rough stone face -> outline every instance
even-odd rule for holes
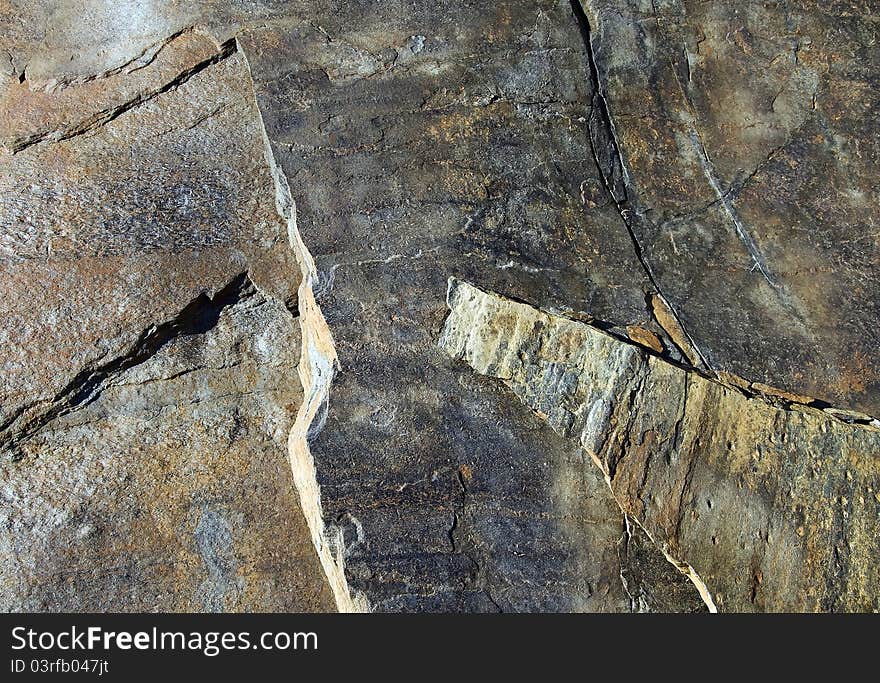
[[[408,611],[877,609],[878,582],[866,559],[876,550],[876,456],[870,447],[878,400],[876,21],[857,3],[658,0],[281,1],[209,2],[75,0],[59,3],[0,1],[0,449],[3,459],[2,604],[10,609],[318,609]],[[572,389],[568,375],[525,375],[513,385],[525,402],[438,349],[450,275],[502,296],[507,312],[562,322],[546,349],[558,349],[558,369],[607,332],[608,358]],[[612,383],[592,430],[611,439],[600,448],[568,438],[594,381]],[[109,570],[113,591],[100,596],[95,588]],[[747,522],[735,530],[720,523],[739,515]]]
[[[209,50],[219,59],[170,91],[153,96],[89,134],[54,143],[46,141],[2,157],[0,181],[4,210],[0,216],[4,365],[1,415],[7,435],[24,429],[52,407],[48,403],[75,383],[132,347],[151,325],[170,319],[203,292],[211,294],[248,270],[256,286],[294,306],[301,273],[287,239],[287,228],[276,212],[274,183],[266,162],[260,123],[242,54],[219,49],[206,39],[186,35],[166,46],[186,70],[203,64]],[[90,82],[66,96],[79,121],[94,97]],[[19,129],[38,123],[29,105],[15,112],[23,117]],[[52,106],[37,93],[35,106]],[[194,40],[201,43],[196,54],[190,54]]]
[[[583,4],[596,81],[601,90],[594,137],[609,153],[603,161],[609,186],[636,239],[655,284],[670,303],[709,367],[873,415],[880,415],[877,308],[880,265],[876,228],[878,142],[875,128],[878,91],[875,44],[879,37],[876,22],[855,2],[700,2],[696,0],[585,0]]]
[[[232,42],[221,46],[197,32],[185,32],[161,45],[151,62],[134,72],[66,86],[56,93],[33,91],[13,78],[0,107],[9,150],[0,157],[0,253],[4,382],[0,395],[3,519],[0,605],[9,610],[327,610],[333,603],[298,502],[286,456],[288,435],[301,402],[297,290],[302,276],[276,203],[276,188],[244,58]]]
[[[4,610],[261,611],[329,610],[334,606],[310,542],[284,453],[292,416],[301,397],[296,367],[299,360],[299,328],[282,304],[264,299],[245,278],[238,278],[213,300],[201,299],[181,316],[179,332],[146,360],[108,378],[93,401],[51,422],[20,446],[18,460],[3,460],[2,549],[11,562],[4,565],[0,593]]]
[[[561,434],[579,444],[599,466],[622,509],[646,530],[668,556],[685,566],[712,606],[733,611],[877,611],[880,607],[876,590],[880,576],[875,560],[880,549],[880,427],[848,424],[822,411],[796,404],[782,408],[674,365],[588,325],[551,315],[452,279],[448,299],[451,311],[439,343],[444,350],[480,373],[498,378]]]
[[[349,583],[376,610],[629,610],[632,604],[620,580],[615,549],[625,524],[606,498],[595,502],[596,481],[584,480],[582,457],[491,386],[454,367],[436,350],[435,338],[446,310],[442,295],[449,270],[541,304],[651,326],[642,291],[625,286],[643,277],[613,205],[598,210],[592,221],[584,214],[582,196],[602,188],[598,172],[584,165],[590,154],[584,102],[589,98],[585,48],[568,4],[553,1],[383,6],[368,13],[354,6],[320,21],[255,29],[243,37],[270,139],[297,202],[299,228],[319,269],[315,295],[333,335],[340,368],[333,381],[329,411],[311,445],[329,536],[337,527]],[[570,520],[599,519],[608,529],[585,532]],[[589,279],[603,262],[601,281]]]

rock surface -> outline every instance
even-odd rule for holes
[[[222,44],[188,31],[168,41],[137,74],[68,85],[58,93],[35,92],[16,82],[7,90],[3,109],[4,137],[13,152],[0,157],[3,374],[2,416],[2,607],[8,610],[184,610],[332,610],[333,600],[311,542],[286,458],[288,436],[301,402],[297,290],[302,276],[276,203],[276,183],[267,160],[262,125],[244,59],[233,43]]]
[[[584,0],[582,20],[591,48],[594,80],[600,92],[593,139],[605,144],[606,156],[599,155],[612,194],[633,234],[653,282],[674,309],[708,367],[874,415],[880,415],[877,308],[880,265],[876,226],[878,142],[876,137],[878,28],[870,13],[856,2],[701,2],[697,0]]]
[[[618,213],[609,206],[592,223],[582,209],[581,186],[601,187],[598,172],[584,167],[590,150],[583,104],[588,96],[585,49],[568,5],[561,3],[482,3],[416,7],[389,6],[365,16],[357,7],[320,21],[255,29],[243,38],[273,149],[291,184],[301,233],[319,268],[315,295],[333,334],[340,369],[333,381],[329,410],[311,444],[329,538],[342,549],[349,584],[375,610],[629,610],[632,603],[620,578],[616,548],[626,525],[577,452],[488,385],[453,367],[436,349],[436,335],[446,311],[442,295],[449,271],[469,276],[546,305],[610,315],[615,310],[635,323],[649,324],[642,291],[624,287],[640,271],[626,232],[617,230]],[[586,277],[600,257],[600,241],[606,242],[604,287]],[[574,519],[594,520],[606,528],[580,529]],[[695,594],[681,608],[692,608]]]
[[[284,306],[260,296],[247,279],[239,278],[213,300],[203,299],[187,310],[178,335],[165,342],[150,358],[106,379],[95,399],[48,424],[20,446],[19,460],[3,463],[2,553],[12,561],[3,565],[2,609],[36,611],[328,611],[335,605],[311,545],[284,452],[299,396],[299,329]]]
[[[448,300],[451,311],[439,344],[450,356],[466,361],[476,372],[500,379],[559,433],[579,444],[598,465],[622,510],[641,525],[669,558],[687,571],[711,607],[736,611],[877,611],[880,607],[877,595],[880,503],[880,426],[847,424],[821,411],[794,403],[782,408],[672,364],[590,326],[552,315],[451,279]]]
[[[410,611],[876,610],[876,463],[871,417],[880,415],[876,137],[876,21],[854,2],[706,3],[687,0],[496,0],[334,3],[320,0],[179,3],[79,0],[57,4],[0,2],[0,338],[3,342],[0,426],[4,485],[2,604],[8,609],[320,609]],[[513,317],[496,328],[520,330],[507,343],[532,343],[516,316],[558,321],[559,369],[578,357],[574,339],[610,354],[574,392],[521,359],[520,404],[498,381],[475,373],[439,348],[449,276],[471,282]],[[605,389],[608,414],[592,431],[610,436],[603,449],[577,442],[568,416]],[[457,357],[465,350],[450,334],[466,306],[447,320],[443,344]],[[99,596],[95,587],[109,566],[114,590]],[[737,514],[748,522],[740,530],[712,526]]]

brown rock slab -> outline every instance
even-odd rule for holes
[[[288,234],[288,222],[278,212],[275,181],[246,63],[235,42],[219,45],[198,32],[185,31],[164,42],[150,61],[134,70],[62,85],[57,92],[33,91],[16,79],[0,99],[5,140],[19,140],[0,154],[0,301],[4,380],[0,394],[0,447],[4,480],[0,603],[9,610],[160,611],[305,611],[333,609],[333,600],[310,538],[287,460],[287,438],[301,402],[297,290],[302,276]]]
[[[483,374],[500,379],[527,405],[543,416],[556,431],[579,444],[600,468],[624,513],[638,522],[669,558],[683,568],[715,609],[735,611],[878,611],[880,515],[880,429],[873,426],[848,424],[822,411],[795,404],[784,410],[676,366],[590,326],[540,311],[451,279],[449,293],[450,314],[441,337],[441,348]]]

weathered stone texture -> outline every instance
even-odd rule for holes
[[[597,75],[615,136],[611,151],[625,168],[616,195],[656,281],[710,367],[874,415],[880,414],[880,383],[876,355],[880,262],[876,232],[878,140],[876,133],[878,75],[875,45],[879,37],[875,18],[862,2],[704,2],[685,0],[587,0],[583,3]]]
[[[5,558],[0,586],[3,610],[49,611],[325,611],[334,607],[308,535],[285,454],[287,437],[299,399],[299,328],[282,304],[264,299],[244,277],[235,280],[214,300],[200,299],[181,316],[179,334],[166,342],[146,360],[108,378],[93,401],[57,419],[18,446],[15,460],[4,458],[0,545]]]
[[[0,107],[9,150],[0,156],[0,248],[3,382],[0,397],[2,468],[2,607],[17,610],[327,610],[334,606],[301,512],[287,460],[287,437],[300,403],[299,330],[296,314],[300,269],[288,239],[288,226],[276,209],[276,190],[246,64],[235,43],[221,44],[190,30],[166,42],[151,61],[134,72],[68,85],[55,93],[33,91],[15,78]]]
[[[319,268],[316,296],[333,335],[341,368],[333,382],[328,414],[312,445],[327,525],[341,528],[349,583],[379,610],[629,610],[632,604],[620,580],[616,547],[623,533],[623,520],[588,474],[582,474],[582,458],[489,385],[452,366],[434,347],[445,310],[442,294],[450,270],[550,307],[651,327],[641,290],[626,286],[644,279],[614,206],[598,207],[591,221],[583,212],[583,198],[602,187],[598,173],[585,165],[591,154],[583,104],[589,96],[584,45],[567,4],[553,1],[425,5],[348,6],[337,15],[293,25],[273,25],[247,32],[243,38],[274,153],[290,180],[300,230]],[[597,529],[579,529],[576,519],[596,520]]]
[[[11,609],[326,609],[366,609],[395,611],[696,610],[877,609],[874,418],[880,414],[877,207],[877,23],[870,8],[853,2],[700,2],[696,0],[175,1],[83,0],[55,3],[0,0],[0,448],[4,457],[3,604]],[[508,380],[526,404],[438,349],[450,275],[500,295],[491,327],[510,336],[468,349],[477,355],[525,345]],[[522,317],[553,325],[554,335],[523,328]],[[99,596],[97,577],[107,575],[113,590]]]
[[[266,162],[260,124],[242,55],[235,52],[171,90],[110,121],[90,135],[56,143],[44,142],[1,158],[0,190],[4,209],[0,216],[4,361],[2,416],[8,433],[27,427],[78,374],[96,368],[129,348],[149,326],[168,319],[203,292],[213,293],[240,273],[251,270],[254,283],[281,300],[295,303],[300,271],[287,240],[287,228],[276,213],[274,184]],[[165,50],[174,51],[191,67],[203,62],[206,45],[190,58],[190,36],[175,39]],[[84,86],[77,117],[94,100],[89,83]],[[29,107],[24,109],[22,126],[32,124]]]
[[[448,293],[451,312],[439,344],[454,358],[464,360],[479,373],[499,378],[561,434],[579,444],[599,466],[621,508],[641,525],[669,556],[693,568],[718,608],[736,611],[875,611],[880,609],[876,587],[880,578],[875,560],[880,552],[880,428],[847,424],[821,411],[795,404],[783,409],[672,364],[588,325],[551,315],[453,280]]]

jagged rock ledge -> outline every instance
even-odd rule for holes
[[[288,467],[288,446],[308,452],[304,439],[318,406],[324,404],[329,373],[315,370],[333,351],[311,297],[311,258],[298,238],[289,193],[273,164],[245,58],[235,39],[221,42],[198,30],[184,30],[162,42],[138,69],[67,83],[48,94],[26,78],[6,78],[0,104],[0,188],[7,210],[0,215],[4,380],[0,396],[0,472],[4,481],[0,527],[0,607],[17,611],[325,611],[352,607],[345,587],[333,582],[332,561],[316,556],[297,493],[307,514],[316,485]]]
[[[776,406],[649,354],[644,349],[611,336],[587,324],[564,319],[451,278],[448,293],[449,314],[439,344],[446,353],[467,363],[478,373],[503,380],[512,391],[562,435],[578,441],[602,471],[621,509],[644,528],[665,554],[692,577],[710,608],[734,611],[866,611],[879,609],[880,572],[874,560],[880,552],[880,432],[873,425],[847,424],[822,411],[803,405]]]
[[[366,597],[351,590],[345,577],[344,544],[341,532],[325,525],[314,460],[309,447],[309,439],[323,427],[330,395],[330,386],[338,361],[332,336],[314,295],[314,287],[317,277],[314,261],[297,228],[296,209],[285,174],[276,162],[261,116],[260,125],[266,158],[275,184],[276,206],[279,216],[287,223],[289,240],[300,268],[302,276],[297,298],[301,336],[301,354],[298,369],[304,396],[288,439],[289,460],[300,501],[316,550],[339,611],[344,612],[368,612],[370,607]]]

